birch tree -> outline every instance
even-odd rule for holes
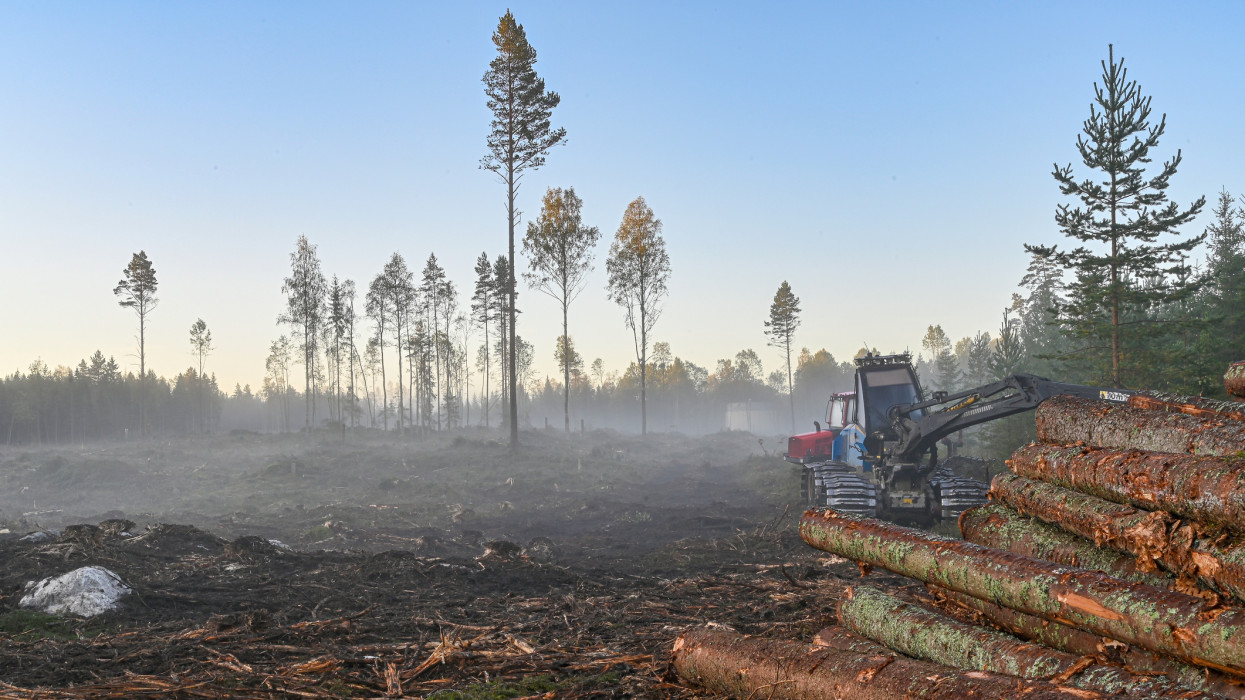
[[[607,264],[609,298],[625,309],[625,322],[632,332],[641,381],[641,420],[642,436],[647,433],[646,394],[647,374],[646,370],[649,335],[660,316],[662,302],[667,294],[667,283],[672,270],[662,234],[662,224],[642,197],[637,197],[627,208],[612,243]]]
[[[530,286],[548,295],[558,302],[562,314],[561,357],[571,357],[568,317],[569,305],[580,293],[592,268],[593,252],[601,234],[596,227],[585,226],[582,221],[582,201],[575,193],[573,188],[549,188],[544,196],[541,212],[536,222],[529,222],[523,245],[523,252],[529,259],[530,268],[524,276]],[[564,430],[570,433],[569,401],[570,391],[570,365],[563,362],[564,384]]]

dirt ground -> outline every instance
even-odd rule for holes
[[[795,529],[802,508],[799,468],[774,456],[782,445],[737,432],[707,436],[523,433],[521,452],[512,456],[496,434],[480,432],[406,440],[379,434],[292,436],[230,435],[173,441],[0,451],[0,635],[0,697],[177,697],[694,698],[698,693],[677,683],[665,669],[671,643],[683,628],[704,624],[726,625],[747,633],[807,639],[832,619],[839,593],[860,575],[854,565],[804,546]],[[54,618],[17,608],[26,583],[94,564],[115,571],[134,591],[119,610],[88,620]],[[40,529],[58,534],[39,543],[19,538]]]

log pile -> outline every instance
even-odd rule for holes
[[[1121,405],[1062,396],[1045,401],[1036,414],[1039,441],[1016,450],[1008,464],[1012,470],[993,479],[990,504],[966,511],[960,518],[962,541],[826,509],[807,510],[800,524],[801,537],[813,547],[856,561],[864,574],[876,567],[924,583],[925,589],[886,591],[862,584],[848,590],[836,609],[838,625],[823,630],[811,643],[754,638],[723,631],[695,630],[677,640],[671,669],[684,680],[737,698],[1016,697],[1245,698],[1245,404],[1146,392]],[[1236,363],[1224,378],[1229,394],[1245,401],[1245,363]]]
[[[1224,380],[1225,389],[1229,396],[1233,397],[1239,400],[1245,400],[1245,361],[1240,361],[1232,364],[1225,375]]]

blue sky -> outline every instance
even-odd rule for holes
[[[673,268],[669,297],[654,334],[678,355],[705,367],[748,346],[760,352],[768,371],[779,367],[778,351],[766,347],[762,324],[776,288],[786,279],[803,302],[803,322],[796,343],[847,358],[865,342],[883,349],[918,348],[926,325],[939,322],[953,339],[995,328],[1027,262],[1021,244],[1060,242],[1052,214],[1061,199],[1050,173],[1053,163],[1075,162],[1075,144],[1110,42],[1168,123],[1157,159],[1183,151],[1184,162],[1168,193],[1180,204],[1220,191],[1244,192],[1242,114],[1245,12],[1240,4],[1084,3],[344,3],[13,2],[0,6],[0,266],[0,372],[24,370],[33,360],[69,365],[99,349],[136,369],[134,316],[111,293],[132,253],[143,248],[157,266],[161,304],[151,317],[147,361],[159,374],[172,375],[192,364],[187,328],[202,316],[217,345],[207,364],[224,385],[258,384],[283,302],[280,285],[299,234],[316,243],[326,272],[366,285],[395,250],[416,270],[434,252],[466,300],[476,256],[505,249],[504,187],[478,166],[490,122],[480,79],[495,51],[489,39],[500,15],[511,8],[539,54],[538,72],[563,99],[553,118],[569,135],[519,191],[525,221],[534,218],[546,186],[573,186],[584,201],[584,218],[603,233],[594,276],[571,310],[571,332],[582,355],[620,371],[634,355],[621,310],[605,299],[604,256],[627,203],[641,194],[662,220]],[[555,302],[522,288],[519,333],[536,346],[538,369],[553,374],[552,343],[560,332]],[[1205,214],[1186,233],[1200,233]]]

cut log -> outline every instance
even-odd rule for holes
[[[961,671],[893,653],[873,654],[789,641],[747,637],[731,632],[700,629],[682,633],[674,643],[671,666],[680,679],[714,692],[742,699],[803,700],[888,700],[910,697],[946,699],[1023,697],[1027,700],[1078,700],[1088,698],[1119,697],[1038,681],[1030,681],[978,671]]]
[[[1022,514],[1009,504],[993,503],[966,511],[960,516],[959,526],[964,539],[973,543],[1067,566],[1101,571],[1115,577],[1163,588],[1174,588],[1177,582],[1174,577],[1155,572],[1152,564],[1147,568],[1135,557],[1098,546],[1094,542],[1066,531],[1057,526]]]
[[[863,585],[849,590],[838,606],[839,623],[844,628],[909,656],[955,668],[985,671],[1028,679],[1058,679],[1072,686],[1100,692],[1122,694],[1139,698],[1205,698],[1218,697],[1173,684],[1166,679],[1134,674],[1118,667],[1101,665],[1092,657],[1083,657],[1024,641],[996,630],[962,622]]]
[[[1245,407],[1241,403],[1200,397],[1193,397],[1157,392],[1147,392],[1129,397],[1128,405],[1135,408],[1186,414],[1206,419],[1227,419],[1245,423]]]
[[[1224,384],[1226,392],[1231,396],[1240,399],[1245,400],[1245,361],[1232,363],[1228,369],[1224,377]]]
[[[1120,451],[1033,443],[1016,450],[1008,463],[1014,473],[1112,501],[1148,510],[1162,510],[1213,528],[1225,528],[1245,534],[1245,459],[1237,457],[1211,457],[1143,452],[1134,450]]]
[[[803,540],[815,548],[986,600],[1200,665],[1241,673],[1245,670],[1245,609],[1224,607],[1212,608],[1204,599],[1137,583],[1130,583],[1098,572],[1076,569],[869,519],[816,509],[806,511],[799,526]]]
[[[1218,456],[1234,455],[1245,449],[1245,424],[1232,420],[1211,420],[1185,414],[1145,410],[1126,405],[1061,395],[1050,398],[1039,405],[1036,414],[1037,435],[1040,441],[1055,444],[1082,444],[1095,447]]]
[[[1144,570],[1152,570],[1156,564],[1178,576],[1179,582],[1172,582],[1178,590],[1197,595],[1194,583],[1237,598],[1237,602],[1245,600],[1245,543],[1225,539],[1204,537],[1196,524],[1180,521],[1164,511],[1145,511],[1012,474],[999,474],[992,483],[991,498],[1061,529],[1117,551],[1133,555],[1126,558]],[[1123,569],[1115,569],[1113,575],[1139,581]],[[1000,545],[965,535],[966,539],[991,546]]]
[[[961,619],[968,618],[975,622],[987,622],[1013,635],[1078,656],[1093,656],[1106,663],[1116,665],[1140,674],[1161,674],[1173,683],[1194,690],[1215,693],[1234,700],[1245,699],[1244,679],[1186,663],[1062,624],[1020,612],[935,585],[928,585],[939,608]]]

